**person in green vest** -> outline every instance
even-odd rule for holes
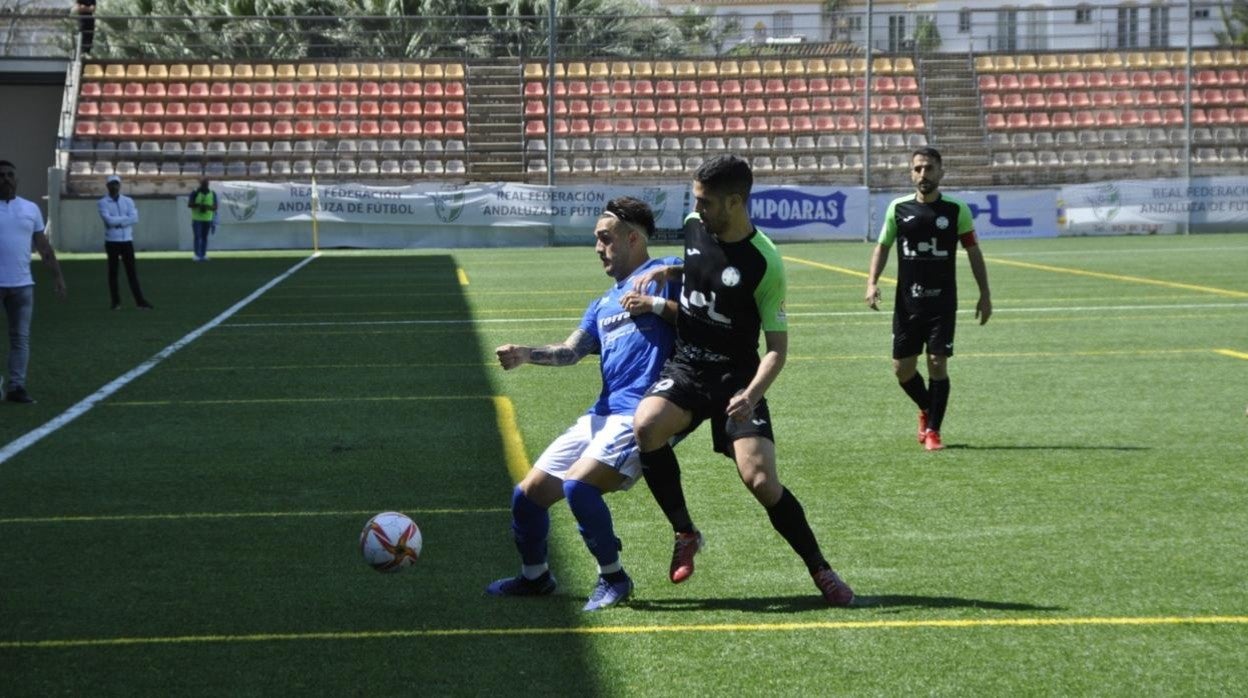
[[[207,261],[207,250],[208,238],[212,230],[214,220],[218,205],[217,196],[209,187],[209,179],[205,177],[200,179],[200,186],[190,194],[188,206],[191,210],[192,228],[194,239],[194,261],[199,262]]]

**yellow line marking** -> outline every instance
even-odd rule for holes
[[[261,518],[299,518],[353,516],[372,516],[379,510],[350,510],[344,511],[243,512],[209,512],[174,514],[101,515],[0,518],[0,525],[13,525],[55,523],[88,523],[111,522],[161,521],[238,519]],[[508,508],[435,508],[431,509],[399,509],[414,516],[422,516],[491,513],[508,512]]]
[[[1001,264],[1035,270],[1084,276],[1119,281],[1152,285],[1196,291],[1234,298],[1248,298],[1248,292],[1244,292],[1154,279],[1149,278],[1098,272],[1073,268],[1007,260],[999,257],[985,257],[995,264]]]
[[[225,405],[322,403],[345,402],[387,402],[453,400],[489,400],[495,396],[485,395],[448,396],[386,396],[364,397],[302,398],[268,398],[246,399],[196,400],[128,401],[118,401],[106,404],[117,407],[138,407],[184,405]]]
[[[90,647],[300,641],[328,641],[459,637],[581,635],[633,635],[675,633],[789,632],[829,630],[914,629],[928,628],[949,629],[967,629],[1005,627],[1151,626],[1218,625],[1248,625],[1248,616],[1159,616],[1155,617],[1092,617],[843,621],[822,621],[791,623],[756,623],[620,626],[499,628],[476,628],[296,633],[269,633],[242,635],[199,635],[22,641],[0,641],[0,649],[56,649]]]
[[[457,268],[456,271],[458,281],[461,286],[469,286],[469,281],[468,276],[463,268]]]
[[[869,277],[868,273],[863,272],[843,267],[831,265],[796,257],[786,256],[782,256],[783,260],[849,275],[859,277],[864,279]],[[881,276],[879,281],[889,283],[896,283],[896,279],[889,277]]]
[[[1248,353],[1239,352],[1228,349],[1215,349],[1214,351],[1219,354],[1233,358],[1248,360]]]
[[[493,400],[496,413],[496,420],[500,436],[502,440],[505,460],[507,469],[513,481],[519,483],[529,471],[531,466],[528,460],[523,440],[518,428],[514,406],[510,399],[504,396],[495,396]]]

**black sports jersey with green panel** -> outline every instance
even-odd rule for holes
[[[733,243],[723,243],[707,231],[698,214],[690,214],[685,221],[684,277],[677,327],[676,358],[692,363],[726,363],[751,370],[758,366],[759,331],[788,331],[784,304],[786,285],[783,263],[772,241],[756,228],[746,239]]]
[[[960,236],[973,230],[973,216],[965,203],[942,194],[934,203],[918,202],[913,194],[893,199],[887,210],[879,241],[881,245],[890,246],[896,241],[898,252],[898,285],[894,310],[911,314],[939,314],[956,310],[956,252]]]

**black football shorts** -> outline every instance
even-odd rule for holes
[[[902,359],[923,353],[925,344],[928,354],[948,357],[953,355],[955,327],[955,312],[951,310],[940,314],[909,314],[902,312],[895,312],[893,316],[893,359]]]
[[[749,418],[740,422],[730,419],[725,412],[728,403],[733,396],[747,387],[754,374],[754,370],[718,364],[693,365],[670,358],[665,364],[658,380],[645,395],[661,396],[679,407],[692,413],[692,423],[682,435],[693,432],[703,421],[711,420],[713,450],[733,459],[733,442],[741,438],[758,436],[775,441],[766,397],[760,400]]]

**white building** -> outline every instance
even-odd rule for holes
[[[936,0],[913,2],[877,0],[872,9],[870,44],[874,50],[893,53],[926,50],[961,53],[1003,51],[1069,51],[1164,48],[1179,49],[1187,47],[1188,9],[1185,3],[1089,1],[1074,4],[1038,2],[1003,3],[996,0]],[[740,27],[724,36],[724,50],[741,43],[847,41],[862,47],[867,41],[867,3],[863,0],[843,0],[835,13],[827,13],[820,2],[797,3],[774,0],[648,0],[656,6],[676,13],[689,8],[722,18],[721,27]],[[1225,5],[1200,3],[1193,6],[1191,26],[1193,47],[1208,47],[1218,44],[1214,32],[1225,30],[1220,9]]]

